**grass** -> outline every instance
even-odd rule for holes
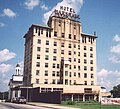
[[[80,109],[120,109],[120,105],[102,105],[104,104],[101,105],[100,103],[96,102],[75,102],[71,103],[71,101],[66,101],[61,103],[63,104],[61,105],[65,106],[72,107]]]

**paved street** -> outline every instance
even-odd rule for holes
[[[9,103],[1,102],[0,105],[0,109],[54,109],[52,108],[43,107],[42,105],[42,107],[38,106],[33,106],[25,104],[21,104]]]

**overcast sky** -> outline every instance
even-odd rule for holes
[[[107,90],[111,90],[114,85],[120,84],[120,5],[120,0],[0,0],[0,91],[4,91],[8,90],[8,84],[9,80],[15,72],[14,69],[16,64],[19,63],[23,68],[24,46],[24,40],[23,36],[27,31],[29,27],[33,24],[40,24],[45,25],[49,16],[53,10],[57,8],[61,5],[69,6],[74,8],[76,12],[76,13],[80,15],[80,21],[82,24],[82,30],[84,33],[93,34],[95,30],[98,36],[97,41],[97,68],[98,84],[107,88]]]

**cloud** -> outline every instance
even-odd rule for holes
[[[109,74],[109,73],[106,69],[102,69],[99,73],[98,71],[98,76],[101,78],[107,77]]]
[[[16,17],[16,13],[10,9],[8,8],[7,8],[3,10],[3,12],[2,16],[6,16],[11,18]]]
[[[120,57],[118,56],[113,56],[108,59],[113,63],[120,63]]]
[[[118,42],[120,42],[120,35],[116,34],[113,39],[113,41]]]
[[[62,6],[67,6],[72,8],[76,10],[74,11],[78,14],[83,4],[84,0],[62,0],[62,2],[58,3],[57,4],[57,5],[53,7],[50,11],[46,12],[43,16],[44,17],[43,20],[44,23],[47,23],[49,17],[55,9],[59,9],[61,5]]]
[[[46,11],[49,9],[45,4],[41,4],[40,8]]]
[[[33,10],[33,8],[37,7],[38,6],[39,6],[40,1],[38,0],[26,0],[24,4],[26,7],[26,9]]]
[[[6,25],[4,23],[0,22],[0,27],[4,27]]]
[[[106,69],[102,68],[104,69],[102,69],[97,73],[97,77],[98,81],[97,80],[98,84],[99,85],[100,85],[104,87],[106,87],[106,89],[111,90],[113,86],[117,85],[119,83],[120,77],[120,72],[116,70],[117,71],[110,71]]]
[[[16,54],[12,52],[11,52],[7,49],[3,49],[5,50],[1,50],[0,53],[0,62],[4,62],[16,57]]]
[[[2,63],[4,64],[0,64],[0,73],[5,73],[13,69],[13,66],[9,64],[6,64]]]
[[[118,45],[111,47],[111,50],[110,51],[114,53],[120,54],[120,44],[116,44]]]

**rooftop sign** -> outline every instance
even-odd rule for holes
[[[62,6],[61,5],[59,10],[55,9],[53,13],[55,14],[55,16],[68,18],[75,19],[80,19],[79,15],[76,14],[74,9],[69,7]]]

